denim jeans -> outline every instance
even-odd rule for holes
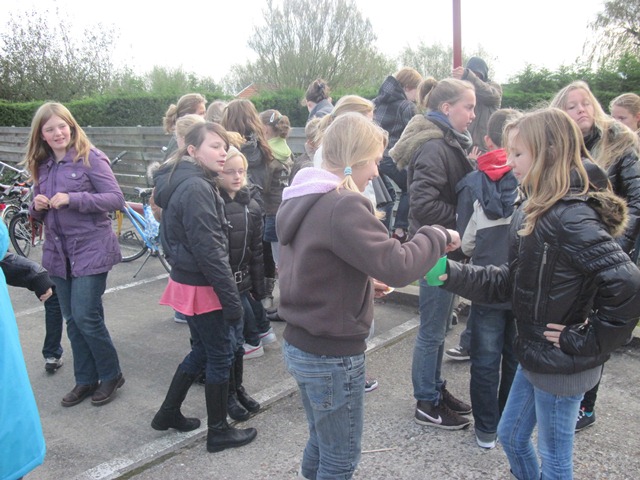
[[[412,373],[412,379],[415,399],[435,403],[439,401],[441,387],[444,382],[441,375],[441,369],[447,325],[453,310],[454,294],[438,287],[429,286],[424,278],[420,278],[419,302],[420,322],[413,354]]]
[[[254,346],[258,345],[260,339],[259,335],[269,330],[270,326],[270,322],[266,316],[266,312],[260,301],[254,300],[248,292],[240,294],[244,311],[244,326],[243,335],[246,342]]]
[[[470,352],[471,363],[470,394],[472,405],[475,429],[485,433],[492,434],[496,433],[499,420],[505,406],[517,367],[518,363],[513,351],[513,344],[516,333],[514,317],[510,310],[501,310],[481,305],[471,304],[469,319],[472,325]]]
[[[191,336],[191,351],[184,359],[180,366],[184,372],[196,376],[205,370],[206,382],[210,384],[217,384],[226,382],[229,378],[229,373],[236,349],[236,339],[231,330],[236,326],[231,324],[223,318],[222,309],[193,316],[186,316]]]
[[[99,380],[103,382],[116,378],[121,372],[117,353],[105,323],[102,296],[106,287],[107,272],[101,274],[64,278],[52,276],[59,302],[62,314],[67,323],[67,334],[71,344],[74,363],[74,372],[76,383],[80,385],[87,385],[95,383]]]
[[[322,480],[351,479],[361,457],[361,439],[363,430],[364,414],[365,354],[340,357],[314,355],[303,351],[285,341],[283,347],[284,358],[287,369],[297,382],[309,427],[309,438],[303,454],[301,472],[304,477],[311,480]]]
[[[50,357],[61,358],[63,351],[61,344],[63,329],[63,324],[64,320],[60,306],[60,303],[55,289],[53,293],[44,303],[45,313],[45,337],[43,345],[42,354],[45,359]]]
[[[471,314],[469,314],[466,324],[465,328],[460,335],[459,345],[462,350],[470,351],[471,347],[471,342],[473,326],[474,320]]]
[[[519,480],[573,480],[573,445],[576,420],[582,395],[564,396],[553,395],[533,386],[524,375],[522,368],[518,367],[506,405],[498,429],[498,437],[508,458],[513,475]],[[538,450],[541,460],[541,467],[531,437],[536,423],[538,432]]]

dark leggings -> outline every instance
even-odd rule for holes
[[[581,402],[581,406],[585,411],[590,412],[594,410],[600,383],[600,380],[593,388],[585,393]]]
[[[276,278],[276,267],[272,251],[271,243],[263,241],[263,250],[264,272],[265,278]]]

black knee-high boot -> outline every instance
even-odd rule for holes
[[[255,439],[257,432],[255,428],[241,429],[235,429],[228,424],[227,419],[228,382],[217,384],[205,384],[205,393],[208,418],[207,450],[210,452],[217,452],[229,448],[239,447],[247,444]]]
[[[179,366],[175,373],[165,399],[160,409],[153,418],[151,425],[153,429],[160,430],[166,430],[170,428],[185,432],[194,430],[199,428],[201,421],[196,418],[187,418],[183,416],[180,410],[182,404],[186,397],[187,393],[196,376],[187,374]]]
[[[233,420],[240,421],[244,421],[250,418],[250,413],[239,400],[239,397],[236,392],[237,379],[235,374],[236,370],[235,366],[237,360],[232,363],[230,370],[227,406],[228,414]]]
[[[236,353],[234,365],[233,367],[235,371],[234,379],[235,381],[235,389],[237,396],[237,398],[242,406],[250,413],[254,413],[258,412],[260,408],[260,404],[247,393],[243,385],[243,360],[244,354],[240,354]]]

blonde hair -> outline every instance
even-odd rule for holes
[[[321,118],[315,117],[306,124],[305,129],[305,134],[306,140],[313,148],[317,148],[321,141],[322,136],[319,128],[320,124]]]
[[[206,99],[203,95],[196,93],[191,93],[183,95],[178,101],[177,104],[171,104],[167,110],[163,119],[164,132],[168,134],[173,133],[178,118],[188,114],[195,114],[199,106],[206,104]]]
[[[614,106],[617,106],[626,109],[633,117],[637,116],[640,111],[640,96],[634,93],[624,93],[613,99],[610,104],[609,108],[610,112]],[[640,128],[640,122],[638,122],[636,129]]]
[[[505,126],[506,150],[513,148],[510,144],[516,137],[532,155],[532,166],[522,180],[521,185],[527,197],[523,209],[525,220],[519,234],[525,236],[532,233],[538,219],[556,203],[570,192],[571,184],[571,172],[575,170],[581,179],[582,191],[578,194],[585,194],[589,188],[589,180],[582,160],[584,156],[589,157],[584,146],[580,129],[567,113],[558,108],[547,108],[526,114]]]
[[[631,152],[638,156],[640,150],[637,135],[632,131],[606,114],[586,82],[582,81],[574,81],[558,92],[551,102],[550,106],[566,111],[568,95],[575,90],[580,89],[585,92],[594,109],[594,127],[599,135],[599,139],[590,152],[594,161],[606,171],[611,164],[624,155]]]
[[[188,114],[177,119],[175,127],[175,131],[176,137],[184,138],[190,128],[199,123],[204,123],[205,119],[201,116],[196,114]]]
[[[32,120],[31,129],[27,143],[27,151],[24,158],[21,162],[29,171],[34,182],[38,184],[38,167],[53,155],[53,151],[46,141],[42,137],[42,127],[54,116],[58,116],[70,127],[70,140],[67,151],[73,147],[76,151],[76,155],[73,159],[73,163],[82,158],[85,165],[89,166],[89,154],[92,144],[84,131],[67,108],[62,104],[54,102],[47,102],[39,107]]]
[[[408,67],[404,67],[397,72],[394,76],[396,79],[404,89],[412,90],[418,87],[418,86],[422,80],[421,74],[416,70],[412,68]]]
[[[429,93],[438,83],[436,79],[432,77],[428,77],[423,79],[418,86],[418,100],[417,102],[419,110],[426,111],[427,107],[426,103],[427,97]]]
[[[347,112],[337,118],[326,130],[323,141],[323,151],[322,155],[324,169],[344,171],[345,167],[355,168],[377,160],[376,156],[380,154],[387,145],[388,133],[359,113]],[[337,187],[360,193],[359,189],[350,175],[346,175]]]
[[[442,80],[425,84],[424,89],[424,96],[423,101],[424,105],[428,111],[439,111],[442,105],[446,103],[452,105],[459,101],[467,90],[475,91],[475,87],[470,82],[453,78],[447,78]]]
[[[373,102],[357,95],[347,95],[340,98],[333,109],[331,114],[321,118],[319,126],[319,130],[323,133],[336,118],[348,112],[358,113],[362,116],[372,114],[374,107]]]
[[[248,162],[244,154],[234,146],[230,146],[227,152],[226,162],[235,157],[240,157],[242,160],[242,165],[245,170],[245,174],[242,183],[243,188],[248,184],[247,175],[246,173],[248,169]],[[219,187],[220,185],[220,178],[219,176],[215,179]],[[229,133],[233,133],[237,134],[237,132],[227,132]]]

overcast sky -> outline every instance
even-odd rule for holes
[[[4,29],[10,12],[52,9],[56,6],[68,14],[71,25],[80,26],[102,23],[115,25],[121,34],[115,57],[143,74],[154,66],[181,67],[186,71],[220,80],[228,73],[230,66],[254,58],[253,53],[246,45],[255,28],[264,24],[262,12],[266,7],[266,0],[203,0],[161,2],[144,0],[110,0],[106,2],[94,2],[83,0],[4,0],[0,17],[0,28]],[[472,51],[480,44],[495,60],[491,61],[496,80],[502,82],[523,69],[527,63],[553,70],[562,64],[571,64],[581,55],[584,42],[589,34],[588,25],[603,8],[603,0],[462,0],[462,43],[465,50]],[[423,41],[429,45],[438,42],[447,45],[452,44],[452,0],[396,0],[389,2],[370,0],[355,0],[362,14],[371,21],[379,50],[388,55],[397,56],[404,47]]]

